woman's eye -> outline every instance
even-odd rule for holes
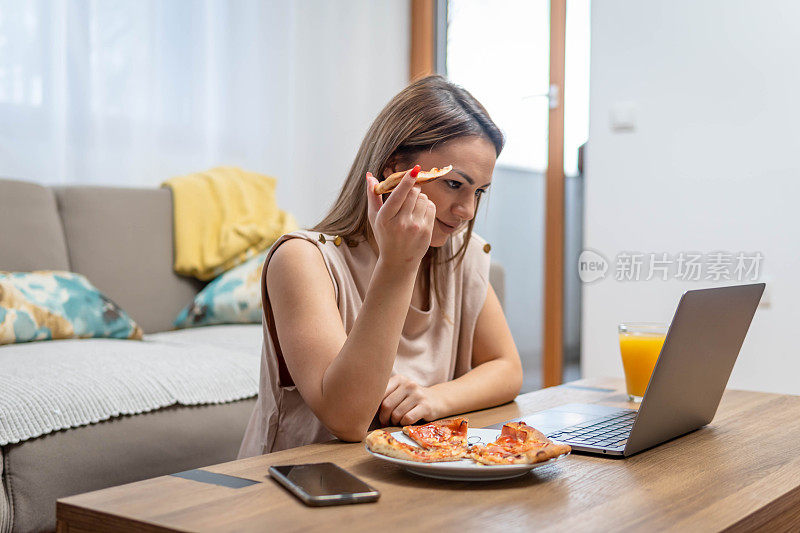
[[[442,180],[450,190],[457,190],[461,188],[463,184],[461,182],[454,180]],[[478,197],[487,192],[485,189],[476,189],[475,196]]]

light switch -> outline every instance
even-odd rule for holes
[[[611,127],[612,131],[625,132],[635,131],[637,122],[637,113],[636,104],[633,102],[617,102],[612,105],[611,110]]]

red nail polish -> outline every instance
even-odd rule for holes
[[[415,165],[411,171],[410,173],[411,177],[412,177],[416,178],[421,169],[420,165]]]

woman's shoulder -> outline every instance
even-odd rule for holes
[[[287,276],[293,279],[303,275],[329,279],[333,283],[335,292],[338,298],[339,289],[338,285],[347,277],[348,265],[343,253],[347,247],[337,236],[310,230],[301,229],[281,236],[273,245],[269,258],[269,271],[282,271],[282,276]]]
[[[322,289],[332,284],[329,268],[321,251],[314,241],[301,230],[283,235],[274,245],[275,249],[270,252],[265,271],[265,280],[268,285],[277,289],[295,287]],[[334,285],[334,294],[336,290]]]
[[[300,229],[283,235],[274,242],[268,255],[270,265],[274,262],[302,265],[306,261],[311,261],[316,266],[320,265],[324,267],[329,261],[326,254],[326,243],[333,241],[336,237],[309,230]]]
[[[323,259],[313,242],[302,235],[296,235],[301,232],[293,232],[284,235],[275,243],[269,255],[268,266],[268,273],[287,273],[305,271],[326,271]]]
[[[335,240],[335,236],[325,234],[304,229],[300,229],[283,235],[272,244],[272,254],[277,254],[279,250],[291,250],[291,252],[281,251],[282,255],[297,253],[311,253],[315,247],[320,253],[326,248],[324,245]],[[301,252],[296,251],[301,249]]]
[[[297,239],[307,241],[321,250],[343,248],[348,246],[342,246],[347,243],[343,238],[339,236],[312,230],[300,229],[282,236],[276,243],[277,244],[282,240]],[[349,246],[353,246],[352,241]]]
[[[272,245],[268,253],[268,264],[279,263],[287,261],[311,257],[319,254],[313,250],[314,246],[313,240],[309,238],[307,230],[297,230],[296,231],[285,234],[278,238]]]

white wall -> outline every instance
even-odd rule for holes
[[[728,386],[739,388],[800,394],[800,355],[791,334],[800,320],[800,280],[795,272],[800,263],[800,226],[796,218],[800,197],[800,101],[798,97],[800,48],[795,21],[800,20],[800,3],[788,1],[664,0],[644,2],[605,0],[592,3],[592,32],[590,126],[586,182],[585,247],[597,250],[612,262],[621,251],[677,253],[681,251],[760,251],[764,257],[761,279],[767,281],[771,305],[758,309]],[[647,281],[617,281],[612,270],[603,280],[583,285],[582,368],[584,376],[622,375],[615,327],[621,321],[669,321],[682,290],[712,285],[708,282]],[[610,114],[619,103],[634,109],[636,126],[631,131],[615,131],[610,126]]]

